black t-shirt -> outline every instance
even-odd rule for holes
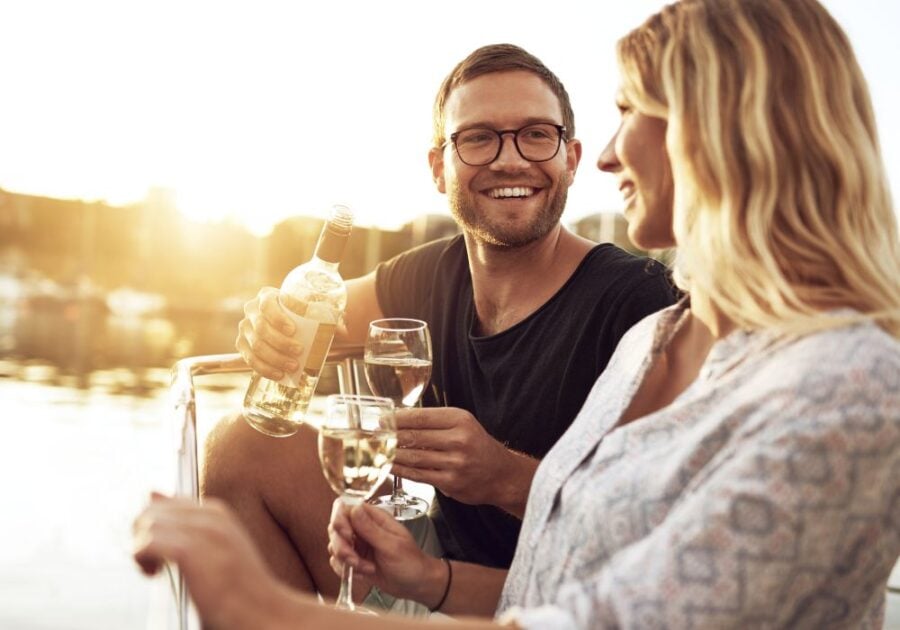
[[[378,266],[376,283],[379,306],[386,317],[412,317],[427,321],[431,330],[434,353],[432,380],[423,398],[424,406],[451,406],[469,410],[493,437],[513,449],[541,459],[570,425],[624,333],[643,317],[674,303],[674,292],[663,265],[650,259],[637,258],[610,244],[598,244],[587,255],[563,287],[538,310],[514,326],[493,336],[476,336],[474,299],[465,243],[460,235],[419,246]],[[513,558],[521,521],[495,506],[462,504],[437,491],[432,513],[437,531],[448,557],[506,569]]]

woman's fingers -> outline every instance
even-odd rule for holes
[[[378,507],[366,504],[355,506],[350,512],[350,520],[355,534],[373,549],[375,553],[382,552],[390,552],[411,537],[408,530],[387,511]]]

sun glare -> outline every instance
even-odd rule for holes
[[[620,199],[611,180],[595,173],[594,162],[617,121],[611,98],[617,82],[613,50],[615,40],[663,3],[655,0],[620,3],[601,20],[576,19],[588,10],[573,0],[556,4],[556,12],[569,18],[565,29],[547,29],[544,20],[510,19],[546,11],[546,5],[531,0],[491,2],[460,0],[451,16],[419,3],[404,5],[402,22],[419,28],[371,28],[385,22],[385,7],[356,0],[336,5],[312,4],[300,11],[294,3],[265,1],[251,5],[203,2],[86,0],[75,4],[37,0],[4,6],[0,57],[10,60],[0,72],[6,94],[0,118],[0,188],[24,193],[125,204],[142,202],[151,188],[173,189],[178,209],[191,220],[209,222],[233,221],[264,235],[278,222],[295,215],[321,215],[332,203],[345,202],[354,207],[360,224],[393,229],[424,213],[447,213],[446,202],[434,189],[426,160],[430,137],[432,98],[443,75],[464,55],[485,42],[512,41],[532,50],[562,77],[572,97],[585,157],[569,198],[568,219],[619,207]],[[872,86],[882,138],[895,137],[900,130],[892,112],[900,108],[900,81],[889,62],[900,54],[889,25],[900,22],[900,5],[864,0],[852,4],[827,1],[847,28]],[[885,155],[894,190],[900,190],[900,147],[884,141]]]

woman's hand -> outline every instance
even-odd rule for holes
[[[248,365],[261,375],[272,380],[278,381],[287,373],[292,373],[298,369],[297,359],[304,349],[291,337],[295,331],[295,326],[278,300],[279,290],[271,287],[264,287],[258,292],[257,296],[244,304],[244,317],[239,324],[235,347]]]
[[[134,559],[146,575],[155,575],[167,561],[177,564],[185,577],[191,596],[204,623],[210,627],[229,628],[262,627],[265,620],[273,620],[292,598],[287,587],[278,581],[267,568],[250,538],[233,513],[220,501],[208,498],[202,506],[188,499],[170,498],[154,493],[149,504],[136,519],[133,525]]]
[[[328,528],[330,561],[333,570],[339,575],[344,563],[349,563],[358,575],[365,578],[380,589],[397,597],[416,600],[430,607],[436,605],[440,599],[448,577],[446,565],[439,559],[424,553],[419,547],[408,530],[385,510],[366,504],[350,507],[338,499],[334,504],[330,523]]]

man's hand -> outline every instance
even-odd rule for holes
[[[259,374],[272,380],[278,381],[287,373],[293,373],[298,368],[297,359],[304,349],[291,338],[296,328],[294,324],[285,312],[278,299],[279,290],[271,287],[264,287],[258,292],[257,296],[244,304],[244,317],[239,324],[235,347],[249,366]]]
[[[447,571],[442,561],[426,554],[419,548],[409,531],[388,512],[375,506],[364,504],[350,507],[338,499],[333,506],[331,521],[328,527],[330,563],[334,571],[340,576],[343,564],[348,563],[354,568],[356,575],[362,577],[382,590],[397,597],[419,601],[430,607],[438,603],[446,583]]]
[[[298,369],[298,359],[305,349],[293,338],[296,328],[279,299],[280,290],[270,287],[263,287],[255,297],[244,304],[244,317],[239,324],[235,347],[249,366],[259,374],[269,379],[278,381],[287,373],[292,373]],[[338,344],[351,345],[362,345],[366,337],[369,322],[383,317],[376,295],[376,275],[374,271],[365,276],[347,281],[347,307],[335,332],[335,340]]]
[[[433,485],[447,496],[468,504],[489,504],[498,506],[521,518],[538,461],[509,449],[492,438],[469,412],[454,408],[401,409],[396,414],[398,430],[398,448],[392,471],[404,478]]]
[[[174,499],[154,494],[148,507],[138,516],[133,525],[134,559],[146,575],[155,575],[167,561],[177,564],[185,576],[192,598],[205,624],[218,628],[261,627],[268,616],[274,614],[290,596],[286,595],[288,589],[272,575],[235,515],[220,501],[209,499],[201,506],[187,499]]]

